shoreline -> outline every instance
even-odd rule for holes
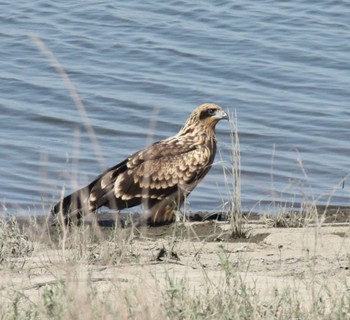
[[[96,223],[87,223],[79,227],[75,226],[64,230],[44,224],[47,218],[18,220],[18,231],[8,241],[8,258],[3,254],[0,266],[0,285],[3,310],[0,314],[27,314],[34,308],[41,318],[70,318],[74,313],[76,319],[115,318],[117,314],[121,318],[159,319],[170,318],[216,318],[219,314],[239,318],[243,311],[245,318],[270,319],[288,318],[319,319],[330,319],[335,310],[345,318],[350,315],[347,304],[341,301],[350,301],[350,238],[349,207],[329,207],[326,213],[317,215],[317,223],[309,221],[307,225],[296,227],[275,227],[262,215],[247,215],[242,223],[248,237],[242,238],[232,238],[232,227],[229,222],[212,220],[201,222],[176,223],[159,227],[113,227],[110,217],[105,216]],[[17,230],[15,224],[10,224],[0,231]],[[76,301],[80,301],[80,308],[76,309]],[[324,208],[320,207],[318,211],[324,213]]]
[[[345,206],[331,205],[327,206],[323,205],[317,205],[315,208],[318,214],[318,219],[322,218],[322,223],[350,223],[350,206]],[[127,213],[129,214],[121,213],[121,214],[114,212],[100,212],[97,214],[91,214],[85,219],[85,223],[91,223],[95,221],[102,227],[113,227],[120,216],[123,219],[128,216],[137,218],[141,215],[139,212]],[[209,221],[228,222],[227,216],[227,212],[219,211],[215,212],[201,211],[191,211],[186,215],[186,219],[189,222],[200,222]],[[285,212],[278,215],[272,215],[267,213],[249,212],[244,212],[242,213],[244,220],[251,222],[255,222],[259,221],[264,222],[267,218],[271,218],[280,216],[287,217],[293,216],[302,218],[306,215],[299,211],[295,211],[291,210],[290,212]],[[19,223],[24,226],[28,225],[31,219],[35,219],[36,223],[43,224],[50,218],[50,214],[47,215],[21,216],[16,217]],[[309,216],[309,222],[312,222],[313,217]],[[161,227],[172,226],[169,224]],[[158,228],[157,226],[150,228]]]

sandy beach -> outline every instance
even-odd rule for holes
[[[347,221],[348,210],[343,209],[320,218],[306,226],[295,228],[278,228],[269,226],[272,222],[260,215],[246,219],[243,225],[247,238],[232,239],[230,223],[214,221],[178,223],[164,227],[116,228],[87,225],[65,232],[52,229],[42,224],[25,223],[21,226],[12,225],[13,229],[26,231],[10,238],[2,235],[2,256],[0,284],[1,292],[2,318],[15,314],[21,318],[51,318],[62,318],[93,319],[100,316],[107,319],[118,318],[148,319],[187,318],[244,318],[251,317],[260,319],[292,317],[313,318],[330,317],[337,309],[342,317],[349,314],[349,279],[350,227]],[[16,252],[6,251],[9,246]]]

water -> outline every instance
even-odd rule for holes
[[[305,199],[340,205],[350,205],[350,181],[340,182],[350,173],[349,156],[350,21],[350,3],[343,1],[282,1],[222,1],[214,5],[209,1],[202,1],[195,4],[190,1],[140,1],[114,2],[107,1],[75,3],[67,1],[4,1],[0,5],[0,180],[0,200],[4,211],[22,213],[41,214],[59,197],[63,186],[67,192],[87,183],[104,168],[115,164],[152,141],[164,138],[176,133],[194,107],[204,102],[215,102],[232,112],[237,112],[241,147],[242,181],[242,201],[245,210],[274,210],[279,203],[297,206]],[[220,210],[229,198],[222,169],[230,167],[230,129],[228,123],[222,122],[216,127],[220,153],[211,172],[189,198],[191,210]],[[51,63],[30,38],[29,33],[41,38],[65,69],[83,101],[103,154],[103,160],[99,161],[81,117],[63,81]]]

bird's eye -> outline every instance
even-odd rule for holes
[[[209,109],[208,112],[209,115],[211,116],[215,115],[215,111],[217,110],[213,109]]]

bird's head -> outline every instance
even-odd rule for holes
[[[217,122],[223,119],[224,119],[228,120],[228,116],[219,105],[209,103],[205,103],[196,108],[193,112],[193,115],[198,118],[200,122],[204,123],[206,125],[213,127],[217,124]]]
[[[199,106],[193,111],[183,127],[179,133],[180,135],[187,134],[192,134],[201,130],[207,131],[211,132],[215,130],[215,126],[220,120],[224,119],[229,120],[227,113],[223,111],[223,109],[218,105],[210,103],[206,103]]]

